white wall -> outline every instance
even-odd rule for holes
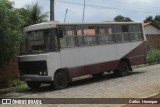
[[[144,27],[144,31],[146,35],[151,34],[160,34],[160,29],[158,29],[155,27],[151,25],[147,25],[149,26]]]

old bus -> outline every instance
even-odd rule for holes
[[[26,82],[29,87],[33,89],[39,88],[42,83],[48,83],[55,87],[55,89],[61,89],[66,88],[68,83],[72,81],[74,78],[87,75],[91,75],[95,77],[102,76],[104,72],[112,72],[119,76],[124,76],[128,74],[132,70],[131,66],[145,63],[146,57],[146,49],[145,45],[146,37],[143,31],[142,23],[126,22],[112,22],[90,23],[62,23],[52,21],[48,22],[32,25],[28,27],[24,28],[26,35],[26,39],[22,45],[21,50],[21,54],[18,58],[19,61],[20,77],[21,80]]]

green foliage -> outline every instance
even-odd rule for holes
[[[46,12],[47,13],[42,13],[42,8],[37,4],[39,3],[32,4],[34,3],[26,5],[26,7],[24,8],[16,9],[16,11],[20,16],[23,22],[22,28],[23,27],[24,27],[35,24],[47,21],[48,13]]]
[[[28,10],[29,14],[29,18],[31,19],[32,23],[30,24],[35,24],[46,21],[48,20],[46,18],[48,17],[48,13],[43,13],[42,15],[42,9],[41,8],[38,4],[38,2],[34,4],[32,4],[26,5],[26,9]]]
[[[13,79],[15,80],[4,81],[6,82],[2,84],[4,85],[0,85],[0,94],[3,93],[3,94],[9,92],[14,92],[22,90],[27,89],[27,87],[26,83],[21,81],[18,79]]]
[[[19,16],[21,19],[23,23],[22,24],[22,28],[23,28],[31,24],[32,22],[30,18],[29,17],[29,11],[27,9],[23,8],[17,8],[19,9],[15,9],[16,13],[20,15]]]
[[[148,16],[144,21],[144,23],[151,22],[157,26],[158,27],[160,27],[160,15],[156,15],[155,17],[151,16]]]
[[[20,44],[21,41],[23,36],[21,27],[22,23],[22,21],[19,16],[15,11],[15,10],[12,6],[13,3],[7,0],[1,0],[0,3],[0,66],[1,66],[6,62],[10,60],[11,58],[15,57],[18,51]]]
[[[133,22],[130,18],[122,16],[123,15],[119,15],[115,17],[114,20],[114,21],[119,22]]]
[[[19,50],[20,44],[23,40],[24,34],[22,33],[22,29],[27,26],[34,24],[36,24],[42,22],[47,21],[48,14],[46,13],[42,14],[42,10],[38,3],[25,6],[27,7],[25,8],[15,9],[13,6],[13,2],[12,2],[8,0],[0,0],[0,67],[1,67],[8,61],[12,58],[16,57],[17,54]]]
[[[148,53],[148,56],[147,63],[151,64],[160,63],[160,50],[155,49],[151,49]]]
[[[5,82],[5,87],[15,87],[25,85],[25,82],[21,81],[18,79],[11,79]]]
[[[38,2],[34,4],[32,4],[26,5],[26,9],[27,9],[29,13],[29,17],[31,20],[31,24],[35,24],[40,23],[46,21],[47,21],[48,13],[42,13],[42,9],[41,8],[38,4]]]
[[[25,82],[19,80],[19,75],[17,74],[9,74],[6,76],[6,80],[5,81],[1,81],[0,84],[0,88],[7,88],[20,86],[25,85]],[[4,74],[7,74],[5,71]]]

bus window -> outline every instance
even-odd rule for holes
[[[135,28],[138,41],[139,40],[143,40],[143,36],[142,29],[141,25],[136,25]]]
[[[130,41],[129,32],[129,26],[127,25],[115,25],[115,30],[116,42],[129,42]]]
[[[77,32],[78,42],[80,46],[91,45],[97,44],[96,31],[95,26],[90,25],[92,26],[79,25],[81,26],[77,26]]]
[[[100,44],[109,43],[113,43],[114,41],[113,27],[112,25],[105,25],[107,26],[102,25],[104,26],[97,26],[98,32],[98,36],[99,42]]]
[[[61,48],[73,47],[77,46],[76,39],[75,30],[75,26],[63,26],[59,27],[59,34],[60,44]]]
[[[134,41],[143,40],[143,35],[141,25],[129,25],[129,29],[130,33],[131,41]]]
[[[36,53],[51,52],[59,51],[57,39],[57,34],[56,29],[45,29],[47,30],[42,30],[34,31],[26,32],[26,39],[22,44],[21,50],[21,54],[31,54]]]
[[[127,25],[122,25],[123,40],[125,42],[129,42],[130,41],[129,32],[129,26]]]
[[[115,28],[115,32],[116,42],[123,42],[122,33],[122,25],[115,25],[114,28]]]
[[[128,26],[126,25],[122,25],[122,32],[129,32]]]

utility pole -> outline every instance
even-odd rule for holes
[[[65,18],[64,19],[64,23],[66,21],[66,17],[67,15],[68,9],[66,9]]]
[[[84,22],[84,18],[85,12],[85,0],[84,0],[84,4],[83,13],[83,17],[82,22]]]
[[[50,0],[50,19],[51,21],[55,21],[54,10],[54,0]]]

